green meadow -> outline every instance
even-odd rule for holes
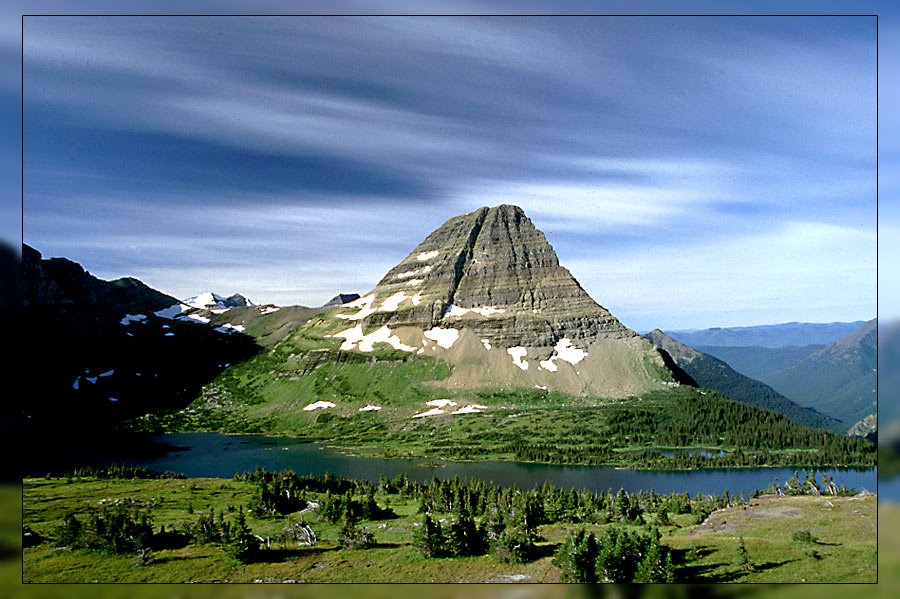
[[[476,556],[427,558],[414,546],[414,537],[423,520],[420,497],[394,492],[376,492],[373,497],[378,506],[389,510],[389,517],[359,521],[358,525],[371,533],[373,546],[361,550],[341,547],[341,525],[323,517],[321,508],[263,518],[248,509],[258,488],[247,480],[203,479],[121,479],[88,477],[32,478],[23,481],[23,524],[30,533],[23,552],[23,582],[53,582],[559,582],[562,572],[553,559],[568,535],[579,527],[600,537],[608,526],[617,526],[644,535],[658,529],[661,543],[671,551],[676,582],[873,582],[877,579],[876,526],[877,501],[875,495],[778,497],[766,495],[743,502],[732,500],[722,509],[692,513],[669,512],[663,524],[658,510],[646,509],[636,520],[620,523],[592,517],[578,523],[559,519],[539,525],[533,551],[523,563],[511,563],[491,553]],[[270,542],[244,564],[234,559],[217,543],[188,542],[154,549],[145,555],[70,548],[55,541],[67,512],[83,517],[112,502],[136,505],[150,512],[154,534],[176,530],[213,513],[232,521],[238,513],[244,514],[251,533]],[[308,547],[282,538],[286,525],[303,520],[315,531],[317,542]],[[459,518],[454,511],[431,511],[431,516],[446,527]],[[329,500],[325,493],[308,492],[304,499],[322,505]],[[475,519],[484,524],[486,515]]]

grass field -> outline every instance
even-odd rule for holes
[[[251,563],[240,564],[228,558],[219,546],[191,544],[180,548],[156,550],[144,565],[138,565],[134,555],[114,555],[57,547],[49,542],[24,549],[23,581],[32,582],[556,582],[561,571],[550,562],[573,524],[557,523],[542,526],[537,558],[525,564],[508,564],[491,557],[425,559],[411,545],[412,533],[421,521],[415,500],[392,495],[375,495],[378,504],[392,508],[398,516],[384,521],[365,521],[361,524],[374,534],[377,545],[372,549],[352,550],[338,548],[339,527],[319,520],[313,511],[305,515],[320,540],[312,548],[276,542]],[[661,528],[662,542],[672,548],[676,557],[678,581],[691,582],[874,582],[876,578],[876,498],[872,494],[848,497],[762,497],[752,505],[731,507],[712,513],[703,525],[694,525],[690,514],[672,515],[674,526]],[[81,514],[97,506],[101,500],[132,499],[152,506],[154,527],[174,527],[212,509],[219,513],[246,506],[253,492],[252,483],[218,479],[190,479],[132,480],[81,478],[29,479],[23,482],[24,524],[45,537],[51,537],[68,509]],[[285,524],[285,519],[249,519],[253,534],[275,538]],[[737,547],[742,536],[752,567],[742,563]],[[586,525],[586,529],[600,533],[605,525]],[[809,531],[802,543],[794,538],[801,531]],[[450,514],[437,514],[438,519],[453,520]]]

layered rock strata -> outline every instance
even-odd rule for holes
[[[494,208],[483,207],[471,213],[451,219],[431,234],[405,259],[387,273],[373,291],[375,304],[384,298],[403,298],[395,311],[375,311],[365,319],[371,325],[410,326],[426,329],[437,327],[465,328],[501,347],[526,346],[554,346],[560,339],[629,338],[635,335],[589,296],[566,268],[560,266],[556,253],[543,235],[519,207],[502,205]]]
[[[333,317],[348,324],[332,336],[342,339],[341,350],[369,352],[380,346],[438,357],[454,364],[453,374],[446,384],[451,387],[533,387],[581,395],[625,396],[658,386],[677,384],[661,354],[651,344],[623,325],[584,291],[568,270],[561,266],[553,248],[519,207],[506,205],[489,208],[485,207],[447,221],[385,275],[372,292],[335,310]]]

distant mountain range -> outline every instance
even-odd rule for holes
[[[740,346],[709,346],[697,345],[695,349],[722,360],[741,373],[752,378],[761,380],[794,364],[816,351],[822,348],[826,345],[813,345],[780,347]]]
[[[877,357],[877,320],[873,319],[835,341],[811,353],[802,359],[780,371],[762,376],[761,380],[798,404],[815,409],[843,421],[848,429],[853,425],[876,411]]]
[[[668,353],[678,366],[684,370],[699,386],[718,391],[731,398],[752,406],[779,412],[799,424],[841,433],[845,433],[849,427],[812,409],[803,407],[785,397],[766,384],[743,375],[732,368],[722,360],[691,348],[679,342],[657,329],[643,336]]]
[[[668,330],[664,332],[674,339],[691,347],[746,347],[753,346],[769,348],[779,348],[793,346],[825,345],[858,329],[865,321],[817,323],[805,323],[793,322],[769,325],[719,328],[720,327],[698,330]]]

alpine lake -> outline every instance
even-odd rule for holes
[[[228,435],[217,433],[169,433],[136,436],[134,443],[117,443],[83,465],[98,465],[118,463],[147,468],[159,472],[175,472],[191,478],[231,478],[238,474],[260,468],[270,471],[293,470],[296,474],[320,477],[324,475],[377,482],[383,476],[389,479],[404,474],[411,480],[427,483],[435,477],[442,480],[458,477],[462,481],[477,479],[503,486],[530,489],[549,481],[559,488],[602,492],[621,488],[629,493],[652,489],[659,493],[722,494],[726,489],[733,496],[743,493],[748,496],[756,490],[763,491],[777,481],[784,484],[798,468],[730,468],[687,470],[628,470],[605,466],[570,466],[515,462],[453,462],[440,459],[385,459],[347,455],[301,439],[255,435]],[[859,491],[875,492],[877,487],[877,468],[865,469],[830,468],[817,471],[817,479],[825,472],[840,486]]]

